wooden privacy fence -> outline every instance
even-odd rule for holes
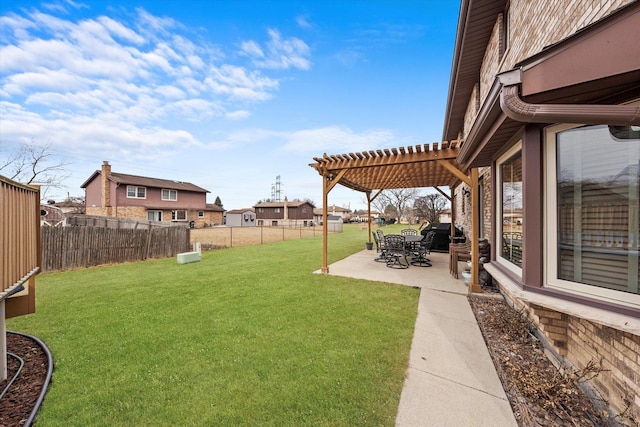
[[[297,239],[322,235],[322,227],[310,226],[295,227],[261,226],[253,227],[216,227],[190,230],[190,243],[201,242],[203,249],[209,249],[229,247],[235,247],[270,243],[280,241]]]
[[[184,227],[151,227],[144,229],[115,228],[83,226],[73,227],[42,227],[42,271],[49,271],[63,270],[107,264],[138,261],[153,258],[172,257],[179,253],[189,250],[189,230]]]

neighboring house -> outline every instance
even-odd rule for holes
[[[442,211],[439,215],[439,222],[442,223],[451,223],[451,218],[452,220],[451,213],[451,209],[446,209],[448,210]]]
[[[640,266],[639,255],[640,225],[640,131],[640,2],[624,0],[591,0],[588,9],[583,2],[512,0],[462,0],[443,135],[444,140],[465,139],[457,159],[462,166],[479,171],[479,237],[491,240],[491,263],[484,265],[508,300],[529,312],[558,357],[580,369],[591,361],[603,360],[605,370],[592,383],[614,409],[622,412],[628,404],[640,415]],[[455,217],[465,230],[471,230],[471,206],[465,185],[455,188]]]
[[[80,187],[85,189],[85,198],[86,214],[91,215],[128,218],[153,221],[176,222],[200,227],[218,224],[222,224],[224,210],[215,204],[206,204],[206,196],[208,191],[191,183],[117,173],[112,172],[109,163],[104,161],[101,170],[95,171]]]
[[[349,209],[334,205],[330,205],[328,208],[328,215],[337,216],[339,216],[343,221],[349,219],[351,215],[351,211]]]
[[[332,205],[328,207],[327,215],[336,216],[340,217],[344,221],[342,222],[348,221],[352,218],[354,218],[350,210],[336,205]],[[313,219],[314,223],[318,224],[322,224],[323,208],[314,208],[313,213]]]
[[[303,201],[289,202],[285,196],[284,202],[265,202],[259,203],[254,206],[256,217],[257,225],[262,226],[308,226],[312,225],[314,218],[313,214],[314,208],[313,204],[308,201]]]
[[[40,205],[40,220],[41,226],[50,226],[52,227],[65,226],[66,222],[66,216],[62,209],[58,207],[53,204],[48,204],[44,205]]]
[[[85,204],[80,202],[70,200],[66,200],[61,202],[54,202],[53,205],[61,209],[64,214],[85,214]]]
[[[225,216],[225,223],[227,226],[240,227],[254,227],[257,223],[256,219],[256,215],[253,208],[248,208],[244,209],[241,209],[226,211]]]

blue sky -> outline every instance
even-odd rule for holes
[[[60,189],[51,189],[46,196],[59,200],[84,194],[80,186],[107,159],[115,172],[192,182],[210,191],[209,203],[220,197],[226,209],[245,208],[271,196],[276,177],[280,175],[282,195],[291,199],[309,199],[322,206],[322,179],[309,165],[317,156],[437,142],[441,139],[459,4],[454,0],[282,1],[80,1],[4,1],[0,5],[0,157],[23,143],[49,144],[58,159],[67,163],[68,176]],[[365,195],[337,186],[329,195],[329,203],[356,209],[366,208]]]

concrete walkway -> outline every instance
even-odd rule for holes
[[[372,260],[377,256],[376,252],[364,250],[329,266],[329,274],[340,276],[393,283],[421,288],[418,311],[407,371],[396,420],[396,426],[493,426],[517,426],[511,407],[503,389],[467,298],[467,288],[461,279],[455,279],[448,272],[448,254],[433,253],[429,256],[434,266],[424,268],[413,266],[404,270],[395,270]]]

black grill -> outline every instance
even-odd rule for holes
[[[430,250],[446,252],[449,252],[449,247],[451,231],[451,223],[432,223],[420,231],[423,236],[431,231],[435,231],[434,239]],[[455,236],[459,238],[455,242],[465,242],[464,234],[461,228],[456,227],[455,232]]]

